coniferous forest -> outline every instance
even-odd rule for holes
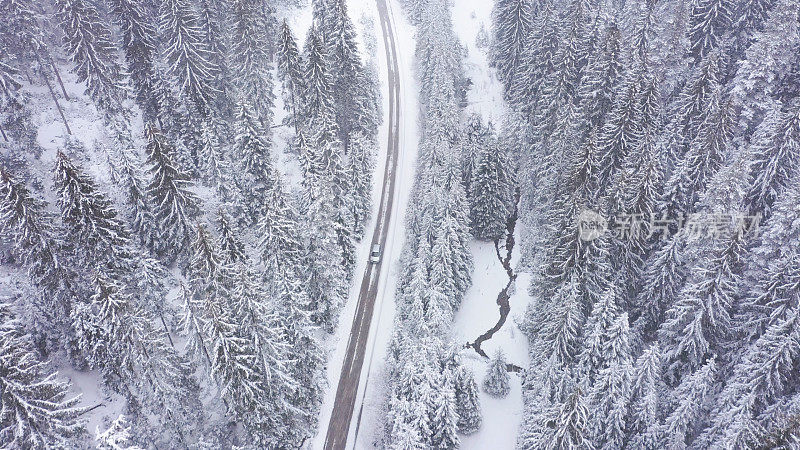
[[[528,289],[533,298],[523,322],[529,342],[531,363],[523,379],[524,421],[517,443],[523,448],[792,448],[799,444],[798,337],[798,224],[800,133],[800,6],[796,0],[560,1],[498,0],[494,6],[491,56],[516,124],[518,147],[523,266],[534,274]]]
[[[515,270],[532,274],[527,291],[532,299],[518,325],[528,339],[530,363],[520,371],[524,409],[516,445],[525,449],[795,448],[800,440],[800,346],[798,320],[800,236],[797,232],[800,179],[800,6],[796,0],[688,0],[684,1],[500,0],[493,2],[488,61],[501,85],[507,111],[499,139],[474,118],[455,117],[464,71],[451,55],[454,44],[445,0],[407,0],[406,13],[417,26],[417,57],[423,119],[416,203],[410,216],[396,331],[389,357],[394,358],[385,439],[390,448],[455,448],[462,437],[481,427],[480,406],[470,401],[479,387],[458,361],[460,342],[452,343],[449,327],[471,277],[469,253],[453,246],[446,256],[438,253],[443,233],[451,246],[460,244],[462,231],[482,241],[504,239],[507,219],[516,220],[522,256]],[[494,398],[507,396],[510,367],[500,352],[491,356],[480,388]],[[450,199],[441,206],[431,205],[439,195]],[[460,174],[461,186],[449,183]]]
[[[355,244],[363,237],[372,208],[371,188],[381,110],[374,56],[358,44],[358,29],[343,0],[314,1],[313,22],[303,43],[275,12],[299,6],[289,1],[234,0],[226,1],[55,0],[51,2],[3,0],[0,7],[0,253],[3,265],[0,312],[0,448],[68,448],[299,448],[316,433],[325,384],[324,368],[328,357],[320,341],[335,328],[353,276]],[[98,406],[115,401],[121,415],[95,429],[88,429],[85,420],[92,410],[60,372],[65,370],[98,385]],[[286,159],[299,168],[299,182],[287,181]],[[42,111],[57,112],[43,128]],[[369,27],[365,42],[376,38]]]
[[[481,0],[418,0],[0,0],[0,449],[304,449],[383,448],[401,450],[510,448],[531,449],[787,449],[800,447],[800,0]],[[514,436],[495,436],[499,422],[511,423]],[[493,313],[488,330],[469,317]]]

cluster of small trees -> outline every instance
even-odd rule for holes
[[[104,5],[82,0],[53,0],[52,10],[24,0],[0,3],[0,130],[0,227],[5,261],[27,270],[31,294],[0,310],[0,333],[8,342],[1,385],[0,441],[34,449],[85,438],[73,400],[66,398],[66,385],[56,380],[41,361],[63,351],[76,368],[98,370],[106,389],[127,399],[125,416],[97,437],[102,444],[113,447],[115,442],[180,448],[200,444],[219,446],[247,443],[264,448],[296,447],[314,433],[321,401],[324,358],[315,329],[333,330],[352,274],[355,242],[360,239],[370,212],[371,180],[379,119],[377,81],[362,60],[344,0],[314,1],[314,22],[302,54],[287,24],[277,22],[273,2],[241,0],[225,3],[166,0],[157,6],[136,0],[110,0]],[[30,112],[36,108],[24,88],[34,82],[30,70],[46,83],[61,112],[50,77],[59,77],[61,51],[102,118],[110,140],[100,141],[119,190],[103,188],[92,175],[108,166],[72,136],[64,114],[65,142],[52,158],[42,158]],[[289,152],[298,154],[303,170],[302,192],[294,193],[273,163],[274,61],[295,139]],[[175,348],[174,333],[186,335],[186,349]],[[58,32],[40,27],[40,20],[56,20]],[[54,200],[61,217],[56,217],[40,196]],[[40,178],[43,171],[53,171],[52,186]],[[144,131],[130,128],[142,119]],[[17,392],[21,382],[32,388]]]
[[[790,446],[799,436],[791,418],[798,414],[800,343],[797,339],[797,206],[800,184],[800,104],[797,75],[800,71],[800,12],[795,1],[699,0],[688,2],[617,2],[497,0],[493,20],[492,60],[516,118],[521,165],[521,217],[524,223],[524,264],[535,275],[529,291],[535,297],[524,322],[530,341],[531,364],[524,381],[525,421],[518,443],[522,448],[680,448]],[[586,237],[578,221],[588,209],[606,218],[611,232]],[[758,233],[748,231],[758,217],[762,225]]]

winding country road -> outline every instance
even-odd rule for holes
[[[363,277],[359,294],[357,307],[354,317],[340,376],[324,446],[325,449],[336,450],[345,449],[356,403],[363,364],[378,291],[379,282],[384,258],[378,264],[367,264]],[[376,0],[381,24],[388,70],[389,103],[387,155],[383,185],[377,219],[370,247],[379,244],[381,249],[385,249],[396,194],[395,189],[399,151],[399,140],[400,90],[396,43],[389,11],[385,0]]]

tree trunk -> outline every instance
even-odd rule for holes
[[[0,128],[0,133],[5,141],[5,142],[9,142],[9,140],[5,132],[2,127],[1,125]]]
[[[169,330],[164,318],[163,313],[164,312],[159,311],[159,316],[164,328],[166,334],[171,345],[174,350],[175,346],[170,334]]]
[[[56,66],[52,57],[48,57],[48,59],[61,89],[63,94],[64,95],[66,100],[70,101],[70,98],[66,91],[62,80],[60,76],[60,74]]]
[[[49,80],[42,70],[41,75],[43,80],[48,88],[50,94],[64,123],[68,135],[72,134],[66,118],[60,105],[58,102],[51,84]]]

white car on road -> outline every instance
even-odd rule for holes
[[[380,262],[381,258],[381,246],[378,244],[374,244],[370,253],[369,260],[370,264],[376,264]]]

